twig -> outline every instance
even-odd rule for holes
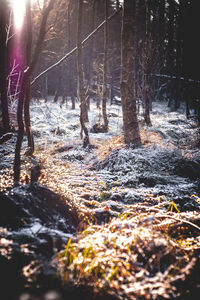
[[[178,218],[167,214],[162,213],[164,214],[161,214],[156,215],[156,218],[169,218],[177,221],[180,222],[187,224],[195,228],[199,231],[200,231],[200,227],[197,225],[189,221]],[[139,209],[138,208],[144,209],[150,211],[150,210],[155,212],[159,212],[160,213],[160,209],[153,207],[147,207],[143,205],[140,205],[134,208]],[[133,208],[135,207],[131,207]],[[171,211],[170,213],[172,213]]]
[[[175,216],[171,216],[166,214],[159,214],[161,215],[156,215],[157,218],[169,218],[177,221],[180,222],[184,223],[191,226],[195,228],[199,231],[200,231],[200,227],[193,223],[189,221],[174,217]]]

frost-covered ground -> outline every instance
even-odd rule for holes
[[[68,140],[75,139],[80,139],[80,123],[79,118],[80,112],[79,103],[76,103],[76,110],[70,110],[71,104],[72,103],[68,103],[68,105],[59,103],[54,103],[50,97],[50,101],[46,103],[42,100],[38,102],[32,101],[31,110],[31,116],[33,129],[36,137],[40,137],[42,140],[47,139],[50,143],[61,142],[63,143]],[[95,138],[104,139],[115,136],[120,135],[122,131],[122,115],[120,106],[113,105],[112,107],[108,106],[109,130],[108,134],[90,134],[91,138]],[[89,114],[89,124],[88,128],[91,129],[92,126],[100,120],[102,120],[101,110],[96,108],[96,104],[92,102],[91,107]]]
[[[80,137],[79,105],[76,110],[70,110],[70,105],[62,105],[51,100],[47,103],[42,101],[33,103],[31,107],[33,130],[36,141],[36,149],[44,150],[42,155],[50,151],[54,161],[55,170],[61,178],[60,186],[79,197],[85,193],[90,193],[89,200],[104,200],[111,205],[118,198],[116,210],[123,210],[125,205],[144,200],[144,195],[158,196],[169,201],[175,201],[180,209],[194,208],[199,205],[190,199],[190,196],[198,192],[199,184],[199,151],[195,146],[196,130],[194,121],[186,119],[183,106],[176,112],[170,112],[166,102],[158,103],[154,101],[151,115],[152,127],[143,126],[141,113],[139,117],[141,130],[142,147],[135,149],[126,148],[123,143],[122,109],[119,105],[108,105],[107,110],[109,118],[109,133],[90,133],[91,142],[96,148],[88,150],[83,149]],[[89,114],[89,121],[88,125],[89,131],[95,123],[102,122],[101,111],[96,108],[96,104],[92,102]],[[57,165],[62,165],[62,173]],[[89,205],[87,199],[85,199],[85,204]],[[106,191],[108,196],[102,196]]]
[[[181,293],[187,293],[195,295],[200,279],[198,274],[200,240],[199,236],[200,228],[199,212],[200,208],[200,152],[196,145],[197,129],[193,120],[186,120],[183,106],[176,112],[170,112],[166,102],[154,103],[151,115],[152,127],[144,126],[142,113],[139,117],[142,146],[136,149],[129,148],[124,145],[121,107],[117,105],[107,106],[109,118],[109,133],[94,133],[90,132],[94,124],[102,121],[101,111],[91,102],[88,125],[92,147],[84,149],[80,138],[79,105],[75,111],[70,109],[71,104],[54,103],[52,98],[46,104],[43,100],[31,102],[31,119],[35,142],[35,158],[25,157],[26,138],[24,138],[22,158],[22,178],[23,188],[12,188],[9,200],[8,215],[17,207],[21,213],[31,214],[31,218],[23,218],[15,229],[0,227],[1,236],[0,253],[5,257],[10,256],[14,247],[21,250],[23,270],[31,286],[36,278],[42,278],[40,271],[49,277],[49,267],[54,261],[61,277],[70,285],[79,284],[92,286],[97,294],[106,291],[117,299],[153,299],[174,298],[181,299]],[[12,183],[10,169],[14,157],[10,154],[15,138],[1,147],[0,156],[4,158],[0,166],[0,187],[4,188]],[[27,183],[30,178],[30,170],[39,161],[42,168],[39,184],[30,188]],[[76,210],[71,213],[60,204],[57,194],[62,195],[69,207],[73,206]],[[95,294],[85,296],[81,295],[79,299],[92,299]],[[65,249],[56,260],[57,252]],[[25,254],[30,256],[31,263],[27,263],[28,259]],[[41,267],[42,262],[46,256],[45,264]],[[73,213],[77,222],[73,223]],[[50,191],[56,192],[52,197]],[[108,299],[103,295],[101,299]],[[56,200],[56,209],[53,205]]]
[[[70,139],[80,139],[80,126],[79,117],[80,111],[79,104],[76,102],[76,110],[70,110],[71,103],[66,104],[54,103],[51,98],[46,104],[42,99],[38,102],[32,100],[31,109],[32,126],[36,137],[40,137],[41,140],[47,139],[50,143],[54,142],[64,142]],[[193,122],[186,120],[184,109],[184,106],[180,108],[177,112],[170,112],[170,108],[168,108],[166,102],[153,102],[153,109],[151,114],[152,126],[146,131],[150,131],[154,130],[161,133],[167,142],[176,142],[178,147],[185,143],[190,144],[190,138],[192,143],[193,136],[191,136],[193,124]],[[107,110],[109,122],[109,129],[108,133],[99,134],[90,133],[90,137],[96,139],[105,140],[111,137],[119,136],[123,133],[122,126],[122,110],[120,105],[108,105]],[[89,121],[88,128],[91,129],[93,125],[99,122],[102,123],[102,118],[101,109],[97,109],[95,103],[92,103],[89,113]],[[141,113],[139,119],[142,119]],[[147,138],[148,140],[148,133]]]

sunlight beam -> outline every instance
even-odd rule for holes
[[[21,30],[23,24],[25,12],[25,6],[26,0],[12,0],[11,2],[13,7],[14,21],[15,27],[17,31]]]

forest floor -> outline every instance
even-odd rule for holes
[[[31,104],[32,120],[36,149],[33,157],[23,155],[21,187],[13,187],[12,170],[15,136],[0,148],[0,182],[1,200],[0,249],[0,263],[18,276],[18,282],[26,287],[29,294],[24,294],[15,299],[36,299],[39,294],[46,300],[55,298],[48,298],[47,289],[56,288],[58,299],[65,299],[66,293],[75,299],[199,299],[200,295],[200,177],[200,151],[197,145],[197,128],[194,121],[185,119],[184,107],[175,112],[170,112],[166,102],[158,103],[154,101],[151,116],[152,126],[148,127],[142,123],[143,115],[139,116],[142,147],[134,149],[125,146],[123,140],[122,116],[121,107],[117,105],[108,106],[109,126],[108,133],[90,133],[91,148],[83,148],[80,138],[79,108],[72,111],[69,106],[51,102],[46,103],[42,100]],[[92,102],[89,114],[89,130],[103,119],[98,108]],[[30,185],[30,171],[39,164],[41,169],[39,184]],[[19,293],[24,289],[20,289],[15,291]],[[27,151],[24,144],[23,152]]]

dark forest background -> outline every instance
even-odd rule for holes
[[[136,83],[137,99],[142,99],[141,90],[143,76],[146,70],[145,62],[148,58],[148,71],[150,74],[151,96],[152,100],[168,98],[172,109],[176,109],[179,105],[180,101],[185,101],[192,107],[196,106],[196,101],[199,96],[199,46],[197,42],[197,35],[199,24],[197,1],[177,1],[173,0],[163,1],[152,1],[138,0],[136,3],[136,15],[135,22],[136,32],[135,37],[136,57]],[[68,4],[64,1],[55,9],[49,22],[53,25],[48,33],[38,65],[35,71],[35,75],[42,71],[69,51],[76,46],[77,16],[77,1],[68,1]],[[76,60],[76,55],[74,54],[68,60],[48,73],[36,83],[32,90],[35,97],[39,91],[46,98],[46,94],[60,96],[64,97],[67,96],[71,97],[76,96],[77,87]],[[103,29],[94,36],[94,41],[90,41],[84,46],[83,55],[83,62],[85,86],[91,84],[92,86],[90,93],[94,96],[98,97],[98,86],[102,87],[103,67]],[[120,67],[121,69],[120,56],[121,12],[109,22],[108,55],[108,96],[112,102],[115,95],[119,96],[120,76]],[[84,1],[83,16],[83,38],[87,36],[92,30],[104,20],[104,1]],[[120,6],[120,2],[111,0],[109,3],[109,16]],[[150,41],[148,52],[145,53],[145,47],[147,30],[149,30]],[[38,13],[36,9],[34,21],[37,29]],[[150,19],[150,25],[146,24],[148,16]],[[70,14],[68,11],[68,5],[70,6]],[[149,10],[147,13],[147,6]]]

